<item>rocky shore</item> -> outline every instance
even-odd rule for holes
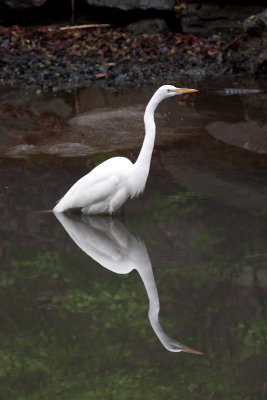
[[[91,28],[62,30],[58,27],[49,27],[23,28],[16,25],[10,28],[0,27],[0,84],[12,87],[21,87],[37,90],[53,90],[73,88],[86,85],[88,81],[103,79],[107,85],[142,85],[147,82],[165,82],[166,80],[189,79],[199,80],[209,76],[213,76],[236,73],[235,61],[241,39],[228,35],[213,34],[207,37],[197,37],[192,34],[185,35],[171,32],[152,34],[134,34],[121,29],[105,28]]]
[[[0,87],[9,87],[22,88],[34,92],[55,91],[86,86],[93,81],[101,81],[103,85],[119,87],[124,86],[139,86],[149,83],[177,82],[198,81],[206,78],[237,74],[265,74],[267,70],[267,56],[265,42],[267,45],[266,11],[247,18],[244,23],[235,23],[232,17],[225,25],[217,6],[212,16],[213,25],[209,20],[205,25],[203,15],[211,12],[206,5],[203,12],[196,13],[192,7],[198,7],[196,2],[190,3],[191,11],[184,11],[184,20],[183,33],[170,30],[164,19],[152,18],[121,27],[110,24],[92,23],[73,25],[55,22],[47,25],[24,25],[0,26]],[[195,30],[197,14],[199,17],[199,33]]]

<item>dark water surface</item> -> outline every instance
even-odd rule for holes
[[[138,400],[215,399],[267,399],[267,129],[266,118],[267,100],[265,92],[227,96],[220,93],[208,93],[208,89],[239,87],[267,90],[264,81],[230,81],[201,83],[197,96],[166,101],[158,110],[157,123],[159,129],[148,182],[145,192],[140,198],[127,202],[116,218],[67,216],[38,212],[51,208],[72,183],[96,164],[111,154],[125,154],[134,161],[143,138],[142,117],[144,106],[154,89],[113,93],[94,87],[73,93],[61,93],[54,96],[29,96],[12,92],[0,92],[1,118],[1,169],[0,320],[0,395],[7,400],[78,399],[134,399]],[[205,353],[201,355],[179,352],[181,344]],[[120,114],[121,107],[128,107],[128,119]],[[88,150],[88,157],[83,154],[83,145]]]

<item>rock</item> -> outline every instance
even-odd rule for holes
[[[87,0],[87,3],[90,5],[102,7],[111,7],[118,8],[122,10],[126,11],[134,9],[149,9],[154,8],[152,9],[167,10],[172,10],[175,4],[175,0],[124,0],[126,1],[120,0]]]
[[[152,19],[144,19],[130,24],[126,26],[127,31],[128,31],[135,34],[154,34],[168,31],[168,27],[166,23],[163,19],[158,18],[154,18]]]
[[[4,1],[9,7],[17,9],[26,8],[38,7],[44,4],[47,0],[4,0]]]
[[[249,72],[250,74],[267,73],[267,8],[264,11],[252,17],[246,19],[243,25],[245,33],[244,37],[241,43],[238,54],[236,58],[236,64],[238,69],[245,72]]]
[[[208,1],[193,1],[186,4],[185,8],[182,10],[181,23],[183,33],[206,33],[212,31],[226,31],[224,30],[242,31],[244,19],[250,15],[262,11],[262,7],[258,6],[243,6],[232,4],[227,4],[222,7],[219,3]]]
[[[245,33],[251,36],[261,36],[266,28],[267,30],[267,10],[266,8],[263,12],[256,15],[252,15],[244,21],[243,25]]]

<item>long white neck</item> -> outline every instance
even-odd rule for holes
[[[149,102],[146,108],[144,116],[145,132],[145,136],[141,150],[139,155],[135,164],[138,166],[147,167],[148,171],[149,170],[154,143],[155,139],[156,129],[154,118],[154,112],[158,105],[161,100],[157,91],[153,96]]]

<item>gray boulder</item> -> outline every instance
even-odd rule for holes
[[[149,9],[170,10],[174,7],[175,3],[175,0],[124,0],[126,1],[120,0],[87,0],[87,3],[90,5],[102,7],[111,7],[118,8],[122,10],[126,11],[134,9]]]
[[[267,7],[264,11],[256,15],[253,15],[246,19],[243,24],[244,29],[245,33],[249,35],[250,36],[261,36],[263,33],[267,28]]]
[[[182,11],[181,22],[183,33],[205,33],[213,31],[242,31],[244,19],[248,17],[252,14],[258,13],[262,11],[263,7],[255,5],[256,6],[231,4],[229,1],[223,8],[218,2],[198,0],[192,0],[191,2],[187,3],[185,7]]]
[[[4,0],[4,1],[9,7],[17,9],[30,8],[43,5],[46,1],[47,0]]]
[[[239,49],[239,53],[236,61],[238,69],[242,70],[251,74],[263,73],[267,73],[267,8],[264,11],[254,16],[254,15],[250,17],[245,20],[243,25],[245,33]]]

